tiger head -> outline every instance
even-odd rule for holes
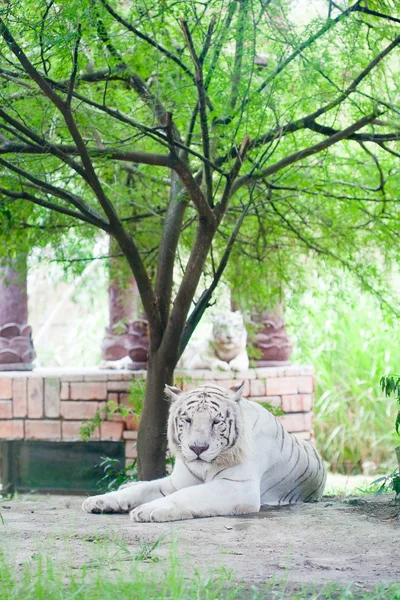
[[[233,312],[226,311],[228,312],[215,315],[213,322],[212,336],[214,341],[217,346],[225,349],[236,348],[241,348],[246,346],[247,334],[242,314],[239,311]]]
[[[217,465],[232,466],[241,462],[245,453],[245,433],[244,418],[240,401],[244,383],[240,386],[228,390],[215,385],[203,385],[186,393],[174,387],[166,386],[166,394],[171,403],[168,426],[168,432],[169,448],[174,455],[179,455],[185,463],[193,463],[197,466]]]

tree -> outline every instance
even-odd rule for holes
[[[366,285],[377,272],[380,258],[399,258],[391,241],[398,213],[397,172],[393,166],[399,155],[391,145],[400,138],[396,103],[397,85],[390,70],[400,41],[395,5],[387,13],[358,1],[345,9],[330,1],[321,17],[299,25],[290,0],[224,0],[172,2],[163,0],[124,7],[106,0],[18,1],[1,10],[1,63],[0,150],[2,213],[11,230],[22,214],[25,224],[39,223],[49,211],[58,214],[64,227],[79,222],[113,236],[136,279],[149,324],[150,344],[145,401],[138,440],[140,478],[149,479],[163,475],[166,444],[165,431],[168,407],[163,397],[164,383],[172,383],[175,366],[222,277],[232,254],[238,259],[228,265],[233,279],[250,282],[264,274],[273,254],[285,273],[299,269],[298,252],[311,253],[353,270]],[[181,278],[174,285],[174,268],[179,247],[187,248]],[[192,312],[191,305],[204,271],[211,272],[211,283],[204,288]],[[252,270],[238,269],[249,258]]]

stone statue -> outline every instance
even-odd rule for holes
[[[213,321],[213,325],[211,338],[207,340],[190,344],[185,351],[179,364],[180,367],[191,370],[202,369],[212,369],[244,371],[248,369],[249,365],[249,361],[246,348],[247,334],[242,315],[240,312],[228,312],[216,315]]]

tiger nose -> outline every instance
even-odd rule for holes
[[[209,448],[209,445],[205,445],[201,446],[193,445],[194,446],[189,446],[189,447],[198,457]]]

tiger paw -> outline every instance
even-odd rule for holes
[[[136,522],[165,522],[191,518],[192,515],[188,513],[183,513],[170,501],[163,498],[162,499],[147,503],[140,506],[130,512],[130,519]]]
[[[128,512],[132,505],[130,505],[118,498],[117,493],[113,492],[106,494],[93,496],[86,499],[82,505],[82,510],[89,513],[121,513]]]

